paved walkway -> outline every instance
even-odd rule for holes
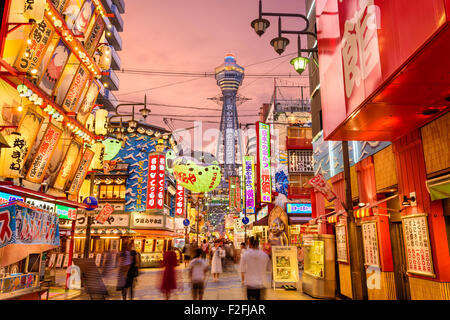
[[[204,300],[246,300],[245,288],[242,285],[236,269],[231,271],[222,273],[219,282],[213,282],[211,277],[209,277],[205,289]],[[163,268],[147,268],[145,269],[140,269],[140,272],[135,289],[135,300],[163,300],[164,296],[158,290]],[[64,291],[63,286],[65,279],[65,270],[61,269],[56,272],[56,280],[57,286],[50,288],[49,300],[88,300],[91,298],[85,293],[85,289]],[[171,300],[191,300],[192,298],[188,273],[184,266],[176,267],[179,288],[170,297]],[[265,299],[268,300],[317,300],[301,292],[301,280],[296,291],[289,291],[282,289],[267,289]],[[104,280],[110,294],[109,300],[122,300],[121,293],[115,290],[115,280]]]

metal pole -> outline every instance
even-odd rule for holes
[[[69,254],[69,258],[67,270],[66,275],[65,290],[68,290],[69,288],[70,269],[70,267],[72,264],[73,253],[74,247],[74,238],[75,230],[76,220],[73,220],[72,223],[71,234],[70,239]]]
[[[351,277],[352,287],[352,299],[358,300],[367,299],[367,292],[365,271],[364,268],[362,244],[357,233],[357,229],[353,212],[353,208],[351,188],[350,168],[348,146],[348,141],[342,141],[342,147],[344,167],[344,173],[346,208],[348,216],[347,220],[348,224],[349,248],[350,258]]]
[[[93,216],[92,218],[90,212],[86,210],[87,220],[86,237],[85,242],[84,253],[84,257],[88,259],[90,249],[90,245],[91,237],[90,238],[91,231],[91,227],[93,220]],[[90,196],[92,196],[93,195],[94,185],[95,171],[91,171],[90,184]]]
[[[197,246],[199,246],[199,203],[200,199],[197,199],[196,203],[197,215],[196,228],[197,230],[196,229],[197,237]]]

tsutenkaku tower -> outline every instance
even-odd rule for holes
[[[243,153],[242,155],[241,138],[239,132],[239,127],[236,103],[236,97],[238,89],[242,82],[244,75],[244,68],[236,64],[236,59],[232,54],[226,55],[224,64],[215,69],[215,78],[222,92],[223,98],[223,103],[220,126],[220,132],[218,141],[216,158],[223,167],[223,179],[226,181],[229,176],[234,176],[238,175],[238,166],[242,161]]]

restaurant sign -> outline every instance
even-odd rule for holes
[[[243,175],[245,183],[244,182],[245,188],[245,209],[247,214],[255,213],[255,190],[254,186],[255,182],[254,181],[255,175],[254,160],[253,156],[244,156],[244,162]]]
[[[132,228],[163,228],[165,225],[164,220],[164,216],[162,215],[151,215],[147,214],[133,213],[132,218]]]
[[[260,192],[261,202],[269,203],[272,202],[271,185],[271,168],[270,159],[271,155],[270,146],[270,129],[269,125],[258,121],[257,126],[258,151],[260,173],[259,171],[260,185]]]
[[[176,204],[175,215],[178,216],[184,216],[184,208],[185,196],[185,192],[184,187],[177,182],[176,193]]]
[[[79,190],[85,178],[89,167],[94,155],[93,151],[87,148],[83,155],[71,185],[69,189],[69,193],[73,195],[74,194],[78,193]]]
[[[365,265],[368,266],[380,267],[379,255],[378,242],[377,229],[377,225],[376,221],[372,221],[368,222],[362,222],[362,232],[364,251]]]

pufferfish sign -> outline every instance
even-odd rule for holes
[[[221,180],[221,170],[218,162],[212,154],[200,151],[180,151],[178,155],[172,150],[168,150],[166,154],[166,167],[169,172],[171,172],[179,184],[194,193],[200,193],[212,191],[218,186]]]

